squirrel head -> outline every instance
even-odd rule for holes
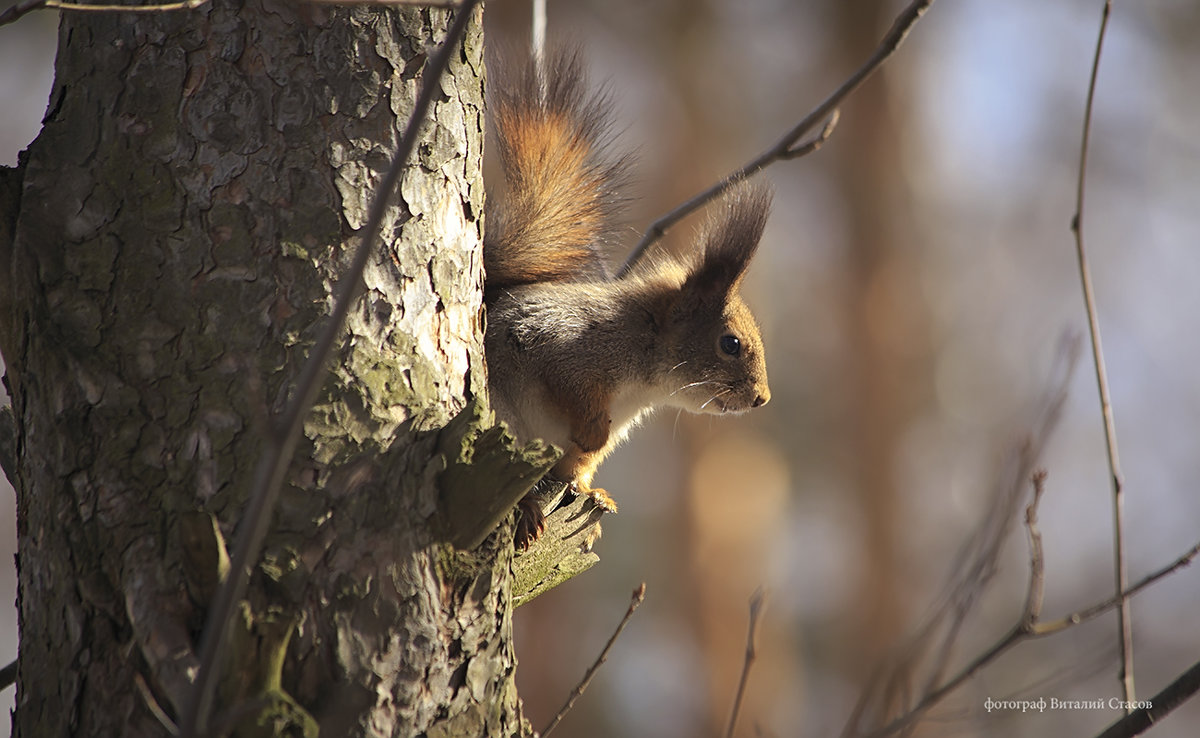
[[[760,240],[770,207],[770,191],[764,186],[740,185],[723,199],[701,233],[702,252],[689,263],[683,264],[684,274],[681,285],[666,301],[660,336],[665,339],[667,363],[660,378],[669,399],[669,404],[699,414],[741,413],[765,404],[770,398],[761,330],[739,293],[740,285]]]

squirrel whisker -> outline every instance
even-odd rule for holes
[[[716,380],[701,380],[693,382],[680,386],[669,394],[673,396],[684,390],[708,384],[721,384]],[[727,387],[725,391],[729,391]]]
[[[713,395],[699,407],[702,409],[706,407],[711,403],[721,397],[728,394],[732,391],[730,388],[726,388],[719,392]]]

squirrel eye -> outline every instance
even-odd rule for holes
[[[726,334],[721,337],[719,341],[719,346],[724,353],[733,356],[738,356],[741,350],[741,342],[737,337],[731,334]]]

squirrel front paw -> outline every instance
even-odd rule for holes
[[[588,487],[575,480],[570,483],[570,490],[575,496],[584,495],[589,496],[597,506],[610,513],[618,513],[618,508],[617,504],[605,489]]]
[[[586,553],[590,553],[593,549],[595,544],[600,538],[602,534],[601,524],[597,521],[587,533],[580,547],[581,552]]]
[[[611,513],[617,513],[618,509],[617,504],[605,490],[600,488],[591,488],[586,492],[598,506]]]

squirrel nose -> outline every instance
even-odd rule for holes
[[[769,401],[770,397],[769,392],[765,392],[761,394],[757,394],[751,406],[756,408],[765,405]]]

